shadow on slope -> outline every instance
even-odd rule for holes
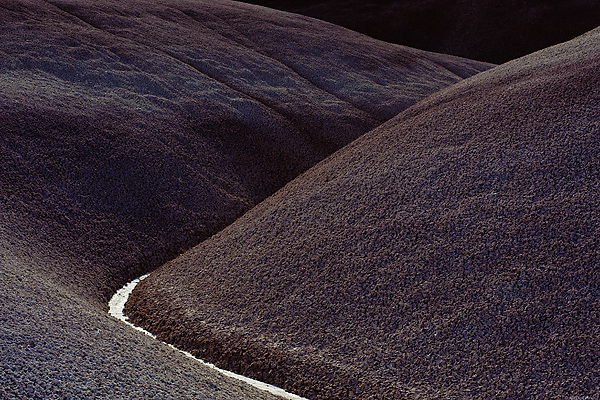
[[[600,5],[594,0],[549,0],[507,1],[476,0],[464,1],[436,0],[288,0],[248,0],[247,2],[298,13],[334,23],[368,35],[378,39],[424,49],[498,63],[505,62],[541,49],[570,39],[600,25]]]
[[[224,365],[278,384],[312,399],[391,398],[486,398],[560,398],[594,396],[600,389],[600,317],[599,258],[600,238],[600,121],[598,107],[600,100],[600,29],[570,41],[497,67],[434,94],[318,164],[218,234],[156,271],[135,289],[127,311],[138,324],[188,350]]]

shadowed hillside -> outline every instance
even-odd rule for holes
[[[323,161],[215,236],[156,271],[135,290],[128,307],[136,322],[163,337],[218,363],[269,380],[312,399],[472,398],[487,399],[542,398],[546,399],[595,398],[600,391],[600,258],[600,111],[600,33],[596,31],[495,68],[432,95]]]
[[[594,0],[476,0],[462,1],[438,0],[248,0],[248,2],[293,12],[332,22],[386,41],[439,52],[498,63],[505,62],[541,49],[570,39],[600,25],[600,3]]]
[[[156,267],[225,227],[247,210],[323,158],[424,97],[491,65],[387,44],[323,22],[250,5],[225,1],[163,0],[152,1],[0,0],[0,363],[0,398],[265,398],[260,393],[210,373],[105,316],[109,296],[129,279]]]

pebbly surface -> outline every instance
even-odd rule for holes
[[[218,234],[160,268],[134,290],[126,309],[135,323],[193,353],[220,365],[271,381],[310,399],[468,398],[473,399],[597,399],[600,393],[600,234],[600,111],[600,28],[574,39],[491,69],[430,96],[313,167]]]
[[[215,374],[107,316],[107,301],[115,290],[134,277],[147,272],[225,227],[261,200],[334,151],[423,98],[492,65],[387,44],[326,23],[273,10],[226,1],[159,0],[155,1],[0,0],[0,398],[17,399],[43,398],[272,399],[268,395]]]

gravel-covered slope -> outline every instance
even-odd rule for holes
[[[160,336],[218,363],[272,381],[311,399],[419,398],[540,399],[597,398],[600,392],[600,108],[600,33],[598,29],[583,36],[489,70],[435,94],[357,140],[287,185],[220,233],[160,268],[136,288],[127,306],[135,321]]]
[[[129,279],[152,269],[219,230],[319,160],[429,94],[490,66],[483,64],[383,43],[326,23],[262,8],[225,1],[133,0],[0,0],[0,398],[154,398],[261,399],[270,397],[218,377],[105,316],[109,296]]]

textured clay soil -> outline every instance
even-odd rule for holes
[[[600,29],[490,70],[434,94],[370,132],[300,176],[224,230],[156,271],[135,289],[128,311],[137,323],[191,351],[227,367],[267,379],[312,399],[468,398],[473,399],[596,399],[600,394],[600,128]]]
[[[0,0],[0,399],[64,398],[151,399],[269,399],[273,397],[222,377],[106,316],[108,298],[125,282],[155,268],[216,233],[298,175],[338,149],[427,96],[493,65],[388,44],[328,23],[264,8],[226,1],[182,0]]]

